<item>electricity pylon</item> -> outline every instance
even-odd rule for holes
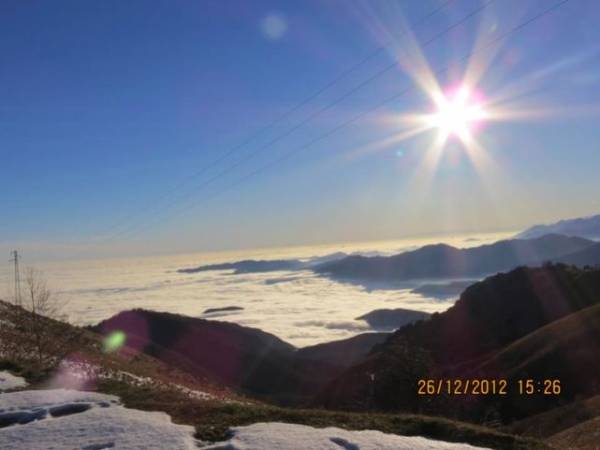
[[[21,296],[20,283],[19,262],[20,256],[17,250],[11,252],[12,258],[8,261],[14,263],[14,272],[15,294],[15,304],[20,307],[21,303]]]

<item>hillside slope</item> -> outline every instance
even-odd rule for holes
[[[600,371],[594,358],[600,353],[599,334],[600,327],[600,270],[582,270],[561,265],[547,265],[541,268],[521,268],[489,278],[468,288],[454,306],[444,313],[433,315],[430,320],[403,327],[361,363],[349,369],[325,389],[318,398],[317,403],[336,408],[426,411],[472,420],[500,420],[505,423],[573,401],[578,396],[592,396],[600,390]],[[446,379],[505,378],[509,381],[511,389],[507,396],[417,396],[417,379]],[[552,376],[563,380],[563,392],[557,396],[520,396],[516,394],[516,381],[519,377],[543,380]]]
[[[314,434],[315,440],[301,440],[310,448],[317,444],[319,430],[328,427],[349,430],[376,430],[390,434],[415,437],[410,439],[391,436],[384,438],[392,442],[420,443],[427,442],[420,435],[437,441],[428,443],[429,448],[448,448],[444,441],[511,450],[541,450],[546,448],[542,443],[486,428],[440,418],[412,415],[359,414],[308,409],[290,409],[271,406],[233,395],[218,395],[217,390],[209,393],[194,389],[212,387],[204,381],[181,372],[127,345],[109,350],[103,346],[103,339],[91,331],[39,317],[46,324],[49,338],[55,340],[67,329],[81,331],[80,338],[72,354],[51,367],[40,367],[23,360],[13,361],[5,353],[0,361],[0,376],[7,369],[14,375],[24,375],[29,383],[28,390],[11,394],[0,393],[0,448],[19,448],[18,442],[31,449],[46,448],[50,445],[72,448],[142,447],[147,448],[196,448],[195,442],[223,441],[232,437],[231,428],[271,422],[306,425],[312,428],[289,426],[289,430],[301,429]],[[366,448],[375,445],[377,432],[357,433]],[[252,434],[270,447],[278,438],[267,433]],[[354,435],[338,430],[329,437],[335,438]],[[2,312],[14,307],[0,301]],[[191,425],[196,429],[193,438],[191,427],[176,424]],[[362,346],[370,339],[359,338]],[[2,326],[6,325],[6,315],[2,315]],[[24,389],[23,383],[11,388]],[[246,439],[247,432],[237,435]],[[98,392],[77,392],[81,389]]]
[[[394,339],[407,339],[415,342],[432,353],[432,357],[438,364],[449,366],[476,358],[498,350],[545,325],[582,309],[600,303],[600,270],[581,270],[561,265],[549,265],[539,268],[518,268],[508,273],[495,275],[467,288],[456,303],[444,313],[432,315],[430,320],[407,326],[395,333],[388,345],[393,345]]]
[[[125,332],[128,337],[127,346],[152,356],[171,366],[196,376],[201,376],[243,392],[284,403],[300,401],[311,396],[344,370],[364,357],[375,344],[381,344],[389,335],[385,333],[368,333],[347,339],[304,348],[298,350],[275,336],[258,329],[241,326],[234,323],[200,319],[173,314],[142,310],[133,310],[120,313],[98,324],[94,329],[106,336],[116,330]]]
[[[242,326],[228,322],[212,321],[173,314],[142,310],[132,310],[122,312],[98,324],[94,329],[105,336],[116,330],[125,332],[128,338],[127,346],[157,358],[167,365],[181,369],[195,376],[205,376],[229,386],[258,393],[266,393],[273,384],[277,385],[284,382],[294,376],[289,363],[295,348],[275,336],[257,329]]]
[[[29,383],[41,385],[45,388],[61,388],[95,390],[99,384],[107,382],[118,382],[126,386],[136,386],[151,389],[158,393],[176,391],[188,398],[199,398],[226,401],[249,400],[203,375],[194,376],[184,371],[168,365],[152,356],[125,345],[114,346],[109,348],[104,337],[88,329],[78,327],[65,322],[36,315],[36,319],[44,328],[44,338],[52,342],[59,342],[66,334],[77,337],[67,348],[60,348],[50,345],[44,345],[45,358],[40,362],[34,349],[30,347],[26,329],[20,326],[20,322],[14,322],[15,312],[24,311],[10,303],[0,300],[0,342],[2,351],[0,355],[0,371],[8,370],[17,375],[25,377]],[[28,351],[15,353],[11,350],[16,347],[24,348]]]
[[[534,373],[544,372],[548,378],[557,378],[565,381],[569,380],[571,385],[564,388],[569,390],[576,386],[581,394],[592,394],[584,389],[592,389],[600,371],[600,358],[598,358],[600,347],[600,303],[553,322],[537,330],[514,342],[484,361],[476,370],[489,374],[498,373],[510,377],[519,372]]]
[[[511,385],[516,386],[519,380],[528,379],[541,380],[538,389],[543,390],[543,380],[559,380],[561,388],[560,396],[534,394],[530,396],[519,393],[516,388],[509,392],[499,413],[505,417],[528,417],[540,411],[546,411],[577,399],[593,397],[600,392],[600,320],[600,303],[555,321],[516,341],[486,360],[471,372],[479,376],[489,378],[503,378],[508,380]]]
[[[581,423],[550,437],[547,442],[555,448],[559,449],[598,450],[598,444],[600,441],[600,417],[597,417]]]
[[[567,404],[524,419],[513,423],[504,428],[505,431],[516,434],[529,436],[537,438],[547,438],[553,435],[574,427],[579,424],[600,416],[600,394],[595,396]]]

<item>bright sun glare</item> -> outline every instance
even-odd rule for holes
[[[485,119],[486,114],[482,104],[478,99],[476,95],[465,86],[462,86],[446,94],[440,93],[434,97],[435,107],[435,112],[426,117],[426,122],[430,127],[438,129],[444,138],[454,135],[464,140],[470,137],[472,131]]]
[[[385,112],[382,116],[382,124],[393,127],[393,132],[384,139],[379,139],[355,150],[357,155],[391,149],[403,160],[398,164],[402,167],[413,167],[411,182],[415,192],[426,191],[433,180],[440,163],[457,168],[465,158],[480,179],[482,186],[490,196],[495,195],[492,188],[502,180],[502,167],[495,155],[500,149],[493,150],[486,147],[497,142],[489,129],[483,135],[483,129],[495,123],[512,121],[537,120],[562,114],[564,110],[527,106],[525,102],[528,95],[537,93],[539,76],[536,70],[504,86],[486,84],[484,80],[502,47],[498,45],[485,52],[476,51],[487,47],[487,36],[477,36],[474,49],[466,61],[450,65],[439,72],[443,74],[441,80],[437,76],[437,70],[433,71],[416,39],[409,34],[409,39],[399,42],[393,53],[400,70],[406,73],[414,84],[407,89],[418,88],[420,105],[414,109],[406,105],[404,111]],[[415,140],[414,150],[397,149],[400,142],[411,140],[425,133],[429,139]]]

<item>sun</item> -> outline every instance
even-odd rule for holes
[[[433,98],[435,108],[433,113],[426,116],[425,121],[429,127],[438,129],[441,136],[445,139],[451,136],[456,136],[464,141],[470,137],[473,131],[477,129],[486,118],[486,112],[482,102],[475,93],[465,86],[461,86],[446,93],[439,92]]]

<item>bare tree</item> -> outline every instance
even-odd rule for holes
[[[52,317],[56,316],[63,306],[57,301],[48,288],[45,280],[40,271],[30,267],[25,270],[25,298],[23,302],[23,306],[30,311],[35,314],[47,317]]]
[[[24,283],[25,297],[22,301],[23,306],[30,314],[26,315],[26,331],[32,342],[32,349],[39,364],[42,365],[46,351],[52,340],[48,335],[48,323],[44,318],[54,318],[59,311],[60,307],[48,288],[45,280],[38,271],[32,268],[27,268],[25,274]]]
[[[14,306],[4,305],[5,313],[5,318],[0,335],[3,344],[0,348],[6,355],[15,359],[32,361],[41,368],[46,368],[54,366],[67,354],[73,350],[81,330],[59,321],[65,304],[55,297],[49,289],[41,272],[32,268],[27,268],[24,275],[21,305]]]

